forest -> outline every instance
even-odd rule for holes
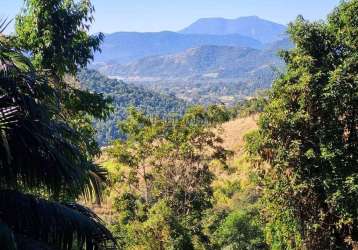
[[[103,33],[91,34],[90,29],[94,22],[94,5],[88,0],[26,0],[23,8],[14,20],[0,19],[0,250],[164,250],[168,249],[199,250],[243,250],[358,249],[358,0],[342,0],[324,21],[309,21],[300,15],[288,25],[288,34],[293,44],[292,48],[280,51],[280,56],[287,66],[277,76],[271,88],[229,107],[222,103],[210,105],[195,105],[170,95],[166,95],[111,79],[87,68],[101,48]],[[10,35],[4,32],[13,21],[16,29]]]

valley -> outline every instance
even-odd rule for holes
[[[139,33],[125,33],[121,32],[107,35],[103,43],[102,53],[95,56],[95,62],[89,67],[100,72],[110,78],[120,80],[130,84],[142,87],[161,94],[173,96],[192,104],[204,104],[223,103],[227,105],[233,105],[237,102],[251,97],[259,90],[270,88],[274,79],[284,70],[284,64],[277,54],[280,50],[293,48],[292,44],[285,34],[286,26],[278,24],[254,16],[239,18],[234,20],[220,19],[201,19],[179,32]]]

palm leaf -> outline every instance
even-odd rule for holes
[[[11,20],[9,21],[5,18],[0,18],[0,34],[2,34],[6,29],[11,22]]]
[[[25,238],[33,244],[38,244],[42,243],[51,247],[61,249],[71,249],[75,246],[80,249],[92,250],[103,249],[116,249],[116,242],[111,234],[102,224],[103,222],[92,212],[88,209],[74,203],[68,204],[60,204],[40,199],[30,195],[25,195],[16,191],[2,190],[0,193],[0,220],[10,228],[17,235],[21,235],[23,242]]]
[[[0,70],[0,167],[0,185],[6,188],[16,188],[20,185],[29,188],[45,187],[58,198],[69,195],[76,197],[81,194],[88,196],[95,195],[98,201],[100,197],[101,182],[105,179],[105,172],[92,164],[86,157],[76,143],[81,136],[63,121],[53,118],[56,114],[56,110],[52,110],[47,103],[40,100],[56,95],[55,91],[48,84],[45,78],[36,75],[26,59],[22,56],[15,53],[2,53],[1,49],[9,51],[0,44],[0,61],[6,62]]]

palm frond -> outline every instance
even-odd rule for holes
[[[102,224],[103,223],[92,211],[77,204],[60,204],[40,199],[30,195],[25,195],[16,191],[4,190],[0,192],[0,220],[10,228],[11,228],[15,235],[21,235],[22,244],[26,244],[26,240],[32,244],[44,244],[57,249],[71,249],[75,246],[79,249],[93,250],[104,249],[116,249],[116,245],[115,240],[111,234]]]
[[[46,80],[32,72],[31,67],[27,67],[27,59],[18,58],[19,63],[9,63],[5,67],[9,71],[5,74],[1,74],[4,70],[0,69],[0,183],[4,188],[15,188],[20,185],[29,188],[46,187],[51,194],[76,197],[81,194],[94,195],[99,199],[101,186],[100,181],[104,180],[104,171],[93,165],[80,150],[76,143],[80,137],[76,131],[63,121],[53,118],[57,110],[51,110],[47,103],[39,100],[55,94],[55,90],[51,89]],[[13,60],[0,51],[0,58],[8,61]],[[19,66],[24,65],[25,71]]]
[[[0,34],[2,34],[6,29],[11,22],[13,20],[7,20],[7,18],[0,18]]]

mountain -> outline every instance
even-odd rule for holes
[[[267,44],[264,46],[263,50],[265,50],[268,52],[270,51],[277,54],[278,51],[283,50],[288,50],[294,47],[294,45],[292,41],[288,38],[283,38],[285,39],[278,40],[274,42]]]
[[[121,137],[122,135],[118,133],[117,122],[125,118],[127,109],[132,106],[150,115],[160,116],[162,118],[174,115],[179,115],[183,114],[188,106],[187,103],[173,96],[165,95],[136,86],[120,81],[108,78],[96,71],[92,70],[83,70],[77,76],[82,88],[92,92],[103,93],[104,96],[112,98],[114,107],[115,110],[105,122],[101,121],[96,121],[95,126],[98,132],[97,140],[102,145],[106,145],[107,143],[115,138]]]
[[[187,49],[204,45],[216,45],[237,46],[255,48],[262,48],[263,44],[255,39],[237,34],[223,35],[191,34],[183,34],[165,31],[167,32],[149,33],[125,32],[120,32],[106,35],[106,36],[102,45],[102,53],[97,53],[95,56],[95,64],[108,63],[128,63],[145,57],[157,55],[162,55],[181,52]]]
[[[274,68],[283,68],[283,62],[277,56],[275,50],[271,49],[265,50],[261,50],[250,48],[227,46],[219,46],[207,45],[189,49],[183,52],[166,55],[146,57],[135,62],[124,65],[114,64],[105,65],[97,68],[103,73],[131,83],[149,88],[157,92],[173,95],[189,102],[202,103],[225,102],[223,103],[232,104],[244,98],[253,94],[258,89],[269,88],[275,76]]]
[[[192,48],[182,52],[174,54],[148,57],[144,58],[132,63],[124,65],[114,65],[101,68],[101,70],[109,75],[113,75],[125,78],[156,78],[183,79],[187,80],[194,79],[221,79],[242,78],[256,70],[279,64],[280,60],[272,53],[255,49],[229,46],[220,46],[206,45],[196,48]]]
[[[185,34],[200,34],[223,35],[238,34],[243,36],[250,37],[263,43],[270,43],[283,38],[287,29],[288,28],[284,25],[276,23],[266,20],[260,18],[256,16],[249,16],[247,17],[242,17],[235,19],[213,18],[206,18],[200,19],[186,28],[180,31],[180,33]]]

